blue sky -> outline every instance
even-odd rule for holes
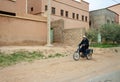
[[[93,10],[95,10],[108,7],[112,5],[120,3],[120,0],[83,0],[89,2],[90,4],[89,8],[90,6],[90,11]],[[78,1],[80,0],[76,0]]]

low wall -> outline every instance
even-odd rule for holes
[[[58,20],[53,22],[52,21],[53,34],[54,37],[53,40],[55,42],[63,43],[64,35],[63,37],[64,24],[64,20]]]
[[[63,43],[69,45],[75,45],[75,46],[79,44],[79,43],[82,39],[82,37],[85,33],[85,28],[79,28],[81,27],[77,28],[65,29],[64,26],[64,20],[59,20],[52,22],[53,34],[54,35],[53,39],[54,37],[53,41],[56,42]]]
[[[76,46],[81,42],[82,38],[82,37],[85,33],[85,29],[81,28],[77,28],[73,29],[64,29],[64,35],[63,33],[64,37],[64,43],[67,44]]]
[[[47,27],[46,18],[37,16],[32,16],[28,15],[24,16],[26,15],[19,17],[21,16],[14,17],[10,16],[0,15],[0,46],[11,45],[41,45],[46,44],[47,40]]]

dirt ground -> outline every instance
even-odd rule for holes
[[[58,45],[50,47],[42,46],[34,46],[30,47],[26,46],[22,47],[17,46],[1,47],[0,46],[0,50],[1,52],[12,53],[13,51],[20,50],[36,51],[37,50],[41,51],[45,54],[47,55],[51,53],[61,53],[69,56],[67,56],[59,58],[46,59],[40,60],[36,60],[32,62],[24,62],[11,66],[4,68],[0,68],[0,82],[85,82],[94,77],[100,75],[114,71],[119,70],[120,68],[120,47],[112,48],[104,48],[106,49],[98,48],[94,48],[94,50],[93,59],[91,60],[82,59],[82,58],[78,61],[74,61],[72,57],[73,54],[76,49],[76,47],[68,46],[56,46]]]

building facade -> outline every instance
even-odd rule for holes
[[[73,0],[51,0],[51,19],[52,25],[51,27],[53,30],[54,39],[53,37],[54,40],[52,41],[59,42],[60,42],[72,44],[78,44],[85,32],[85,31],[89,29],[89,3],[86,2],[82,0],[80,2]],[[28,3],[28,13],[36,15],[41,15],[47,17],[47,13],[48,7],[47,5],[48,3],[47,1],[49,0],[29,0]]]
[[[89,3],[86,2],[82,0],[80,2],[73,0],[51,0],[51,20],[54,21],[61,19],[63,19],[65,22],[65,27],[64,27],[65,29],[78,28],[83,28],[88,29],[89,27]],[[47,18],[47,8],[48,10],[47,4],[48,4],[47,0],[28,0],[28,13],[31,13],[32,14],[46,16]]]
[[[118,14],[119,16],[119,25],[120,23],[120,3],[115,5],[114,5],[107,8],[108,9]]]
[[[0,0],[0,46],[11,45],[43,45],[47,43],[47,18],[42,16],[38,16],[27,14],[27,3],[26,1],[28,0]]]
[[[0,0],[0,14],[14,15],[18,15],[27,14],[27,0]]]
[[[90,27],[92,28],[96,28],[96,29],[100,27],[105,24],[108,24],[117,23],[118,25],[119,21],[119,15],[116,13],[106,8],[105,9],[101,9],[92,11],[90,13]]]
[[[74,0],[51,0],[51,21],[53,26],[50,27],[53,29],[54,32],[53,33],[55,38],[56,36],[57,40],[55,39],[55,41],[59,41],[59,39],[61,39],[61,41],[60,42],[66,42],[66,43],[69,43],[67,41],[71,41],[71,45],[72,43],[75,43],[74,41],[76,41],[76,44],[79,43],[80,40],[81,40],[83,34],[84,34],[85,30],[89,29],[89,3],[88,3],[82,0],[79,2]],[[33,25],[31,21],[30,24],[29,23],[27,23],[28,24],[27,26],[28,26],[32,28],[32,30],[31,31],[33,31],[33,29],[34,29],[34,33],[35,33],[35,30],[38,32],[35,34],[32,35],[30,33],[31,37],[33,37],[34,36],[34,38],[32,39],[32,38],[30,38],[29,34],[28,35],[29,37],[28,38],[27,37],[25,38],[26,40],[22,41],[22,39],[20,39],[22,42],[27,41],[27,38],[29,42],[36,42],[34,41],[35,40],[34,38],[36,38],[36,39],[39,38],[37,41],[38,42],[43,40],[40,40],[40,38],[42,39],[43,37],[44,41],[42,43],[44,43],[47,42],[47,29],[46,29],[47,28],[46,18],[47,18],[47,10],[48,10],[48,7],[47,4],[48,4],[48,0],[0,0],[0,14],[10,15],[10,17],[8,17],[9,20],[11,20],[11,16],[14,16],[14,17],[12,17],[12,19],[19,19],[20,18],[20,19],[23,18],[23,20],[26,20],[26,19],[30,21],[32,20],[34,23]],[[18,26],[16,25],[17,23],[16,22],[12,22],[10,21],[11,23],[13,23],[10,25],[15,26],[16,29],[16,26],[17,26],[17,28],[20,28],[21,26]],[[42,31],[44,31],[44,33],[42,32],[42,34],[41,33],[38,33],[40,31],[36,30],[36,29],[39,28],[38,26],[40,26],[40,28],[42,28],[43,30]],[[38,24],[38,22],[42,22],[43,23],[43,25],[41,25],[41,26],[40,25],[37,25]],[[19,39],[19,37],[21,38],[22,36],[20,37],[20,34],[18,34],[19,36],[16,37]],[[38,38],[36,34],[40,34],[40,36]],[[26,25],[25,24],[20,24],[23,25],[23,27],[25,27]],[[12,37],[12,38],[17,38],[13,35],[14,37],[12,37],[12,35],[10,37]],[[62,39],[61,38],[59,38],[60,35],[62,35]],[[3,29],[3,27],[0,26],[0,29]],[[59,29],[62,29],[60,33],[58,33],[60,30]],[[7,27],[4,29],[5,32],[6,32],[5,29],[7,29]],[[0,36],[2,36],[3,37],[4,35],[1,34]],[[23,30],[25,33],[24,28],[23,28]],[[33,28],[38,27],[36,29]],[[3,18],[4,16],[0,17]],[[8,19],[5,17],[6,20]],[[14,21],[17,21],[17,20],[14,20]],[[18,22],[18,23],[21,23],[21,22]],[[59,25],[59,24],[62,24],[62,25]],[[4,43],[5,40],[2,43]],[[16,43],[17,43],[17,40],[16,40]],[[29,15],[31,14],[32,16]],[[26,34],[24,33],[23,35]],[[41,19],[39,20],[39,18]],[[36,21],[37,23],[35,23]],[[17,33],[19,33],[18,31]],[[33,18],[33,19],[30,18]],[[62,23],[61,20],[62,20]],[[28,25],[31,25],[31,26]],[[41,29],[40,32],[41,32]],[[8,40],[9,38],[8,39],[6,38]],[[77,36],[76,35],[77,34]],[[2,40],[2,38],[1,39]]]

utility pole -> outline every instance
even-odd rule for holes
[[[51,32],[51,0],[48,0],[48,4],[47,17],[47,28],[48,28],[47,32],[48,30],[47,35],[47,46],[52,46],[51,43],[50,30]]]
[[[27,13],[28,10],[28,1],[26,0],[26,15],[28,12]]]

